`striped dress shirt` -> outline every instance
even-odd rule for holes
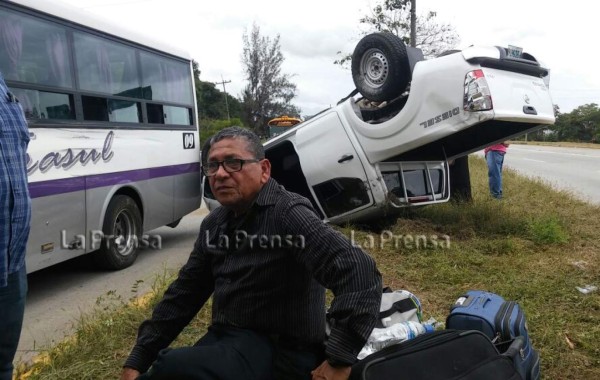
[[[317,344],[325,342],[325,288],[331,289],[335,297],[328,312],[331,331],[326,344],[325,354],[329,361],[336,364],[352,364],[369,336],[378,318],[382,289],[381,276],[370,256],[352,244],[345,236],[322,221],[306,198],[287,191],[271,178],[262,189],[250,210],[239,220],[234,219],[232,212],[223,207],[214,210],[202,222],[198,238],[189,259],[154,310],[151,318],[140,325],[137,342],[124,366],[144,371],[148,369],[160,350],[168,346],[197,313],[212,294],[212,323],[251,329],[258,332],[275,335],[307,344]]]
[[[18,102],[8,90],[3,77],[0,72],[0,287],[6,287],[8,274],[14,273],[20,270],[25,263],[25,253],[31,215],[31,204],[29,196],[26,163],[26,152],[29,141],[29,134],[23,110]]]

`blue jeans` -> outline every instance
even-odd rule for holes
[[[486,153],[486,158],[488,169],[489,185],[490,193],[494,198],[501,199],[502,197],[502,170],[504,158],[504,153],[496,151],[490,151]]]
[[[27,290],[27,278],[25,266],[19,271],[8,275],[8,283],[6,287],[0,287],[0,380],[12,380],[13,361],[17,348],[20,336],[24,314],[25,303]]]

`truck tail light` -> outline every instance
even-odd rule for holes
[[[487,81],[482,70],[478,69],[467,73],[465,77],[464,92],[464,110],[469,111],[484,111],[493,109],[492,99]]]

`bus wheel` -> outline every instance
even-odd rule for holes
[[[99,250],[94,253],[94,258],[97,264],[104,268],[114,270],[122,269],[128,267],[134,263],[138,254],[138,246],[142,233],[142,221],[140,212],[136,203],[132,198],[124,195],[116,195],[109,203],[104,220],[103,227],[104,236]]]

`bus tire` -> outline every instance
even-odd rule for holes
[[[93,256],[97,265],[105,269],[116,270],[123,269],[132,265],[136,260],[138,253],[138,247],[142,233],[142,221],[140,212],[136,203],[131,197],[124,195],[117,195],[112,198],[107,208],[103,224],[102,231],[104,235],[102,240],[100,249],[95,252]]]

